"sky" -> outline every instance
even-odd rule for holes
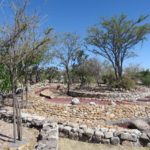
[[[30,12],[34,11],[32,10],[37,10],[43,20],[42,23],[43,26],[50,26],[54,28],[55,32],[59,33],[64,32],[71,32],[79,34],[82,38],[86,37],[88,28],[98,23],[102,17],[108,18],[112,16],[117,16],[121,14],[125,14],[126,15],[131,19],[135,19],[139,17],[141,15],[150,15],[150,0],[30,0],[29,11]],[[135,47],[135,52],[136,52],[138,56],[134,58],[129,59],[125,64],[125,65],[132,64],[138,64],[142,67],[146,68],[150,68],[150,36],[148,36],[146,41],[143,42],[145,43],[139,45]],[[146,21],[146,22],[150,23],[150,16]],[[9,17],[9,11],[6,16]],[[5,0],[0,0],[0,1],[4,1]]]

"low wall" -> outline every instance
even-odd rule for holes
[[[93,128],[87,128],[87,126],[83,125],[82,126],[74,125],[59,125],[59,136],[75,140],[78,140],[86,142],[95,143],[110,144],[115,145],[119,145],[138,146],[145,146],[150,147],[150,131],[149,133],[145,133],[140,131],[136,129],[131,130],[125,129],[119,131],[115,129],[101,128],[97,129],[99,128],[91,129]]]
[[[118,145],[139,146],[145,146],[150,147],[150,132],[145,133],[140,131],[136,129],[131,130],[125,129],[120,130],[104,128],[89,128],[85,125],[71,124],[70,122],[69,124],[63,123],[54,123],[48,120],[43,117],[32,115],[26,113],[22,113],[22,119],[23,125],[31,128],[32,127],[36,128],[36,129],[40,130],[40,133],[38,139],[38,143],[35,148],[35,150],[40,150],[44,148],[49,148],[49,150],[57,150],[58,148],[58,136],[60,137],[83,141],[85,142],[98,143],[107,144]],[[0,119],[5,120],[3,121],[11,122],[13,121],[12,112],[4,110],[0,110]],[[59,129],[59,133],[58,135],[58,131]]]
[[[22,113],[22,122],[23,126],[31,128],[35,128],[39,130],[39,134],[38,138],[37,143],[34,150],[40,150],[44,149],[53,150],[58,150],[58,127],[57,123],[53,123],[43,117],[38,116],[34,115],[31,115],[26,113]],[[0,119],[10,123],[14,122],[13,121],[13,116],[11,111],[1,110],[0,111]]]
[[[143,92],[105,92],[107,93],[103,92],[104,93],[98,92],[92,92],[76,91],[70,91],[69,94],[70,96],[75,97],[84,97],[93,98],[97,98],[109,100],[135,100],[143,98],[145,98],[145,97],[150,95],[150,89],[149,91]]]

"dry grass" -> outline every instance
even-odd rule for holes
[[[107,145],[99,144],[94,144],[82,142],[70,140],[68,139],[62,139],[61,137],[59,144],[59,150],[150,150],[150,148],[146,148],[140,147],[142,148],[134,147],[118,146]]]

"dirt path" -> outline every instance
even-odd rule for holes
[[[1,120],[0,121],[0,150],[9,150],[10,146],[12,148],[16,148],[16,147],[28,144],[29,145],[28,150],[33,150],[33,146],[36,142],[36,138],[38,134],[38,131],[34,129],[31,129],[23,127],[23,141],[21,142],[17,141],[15,145],[13,142],[13,125],[11,123],[7,123]],[[26,148],[25,150],[27,150]]]
[[[70,140],[68,139],[60,139],[59,148],[59,150],[149,150],[149,148],[145,148],[141,147],[140,148],[136,147],[118,146],[105,145],[101,144],[94,144],[82,142]]]

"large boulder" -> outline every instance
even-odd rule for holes
[[[49,89],[44,89],[46,90],[42,90],[40,93],[40,97],[41,96],[52,99],[53,97],[54,99],[54,93]]]
[[[71,102],[72,105],[76,105],[80,104],[80,100],[77,98],[73,98]]]
[[[150,128],[149,124],[145,121],[140,119],[137,119],[130,122],[130,127],[133,128],[137,129],[141,131],[150,130]]]

